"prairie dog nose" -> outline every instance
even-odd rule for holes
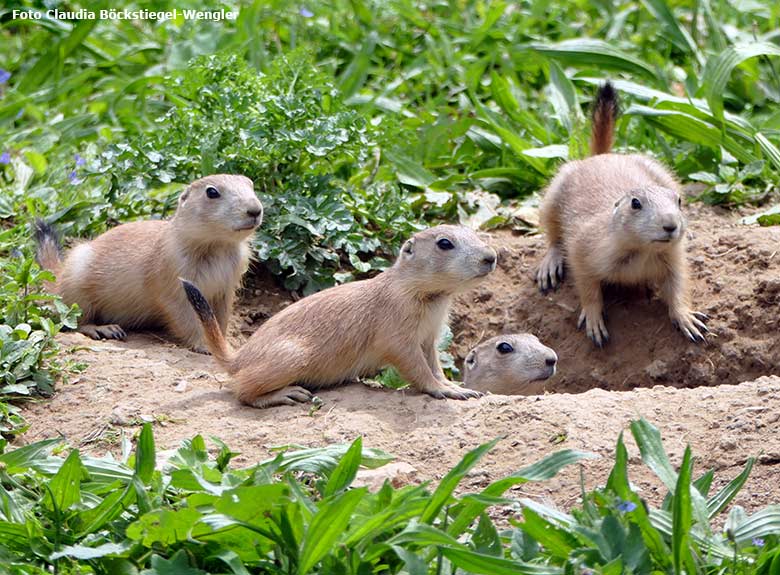
[[[557,361],[557,358],[555,357],[547,357],[545,361],[546,365],[551,367],[556,365]]]
[[[663,225],[663,229],[667,232],[669,233],[673,233],[677,228],[677,224],[666,224],[668,225]]]
[[[247,215],[248,215],[255,218],[261,215],[262,213],[262,207],[252,207],[254,208],[247,209]]]

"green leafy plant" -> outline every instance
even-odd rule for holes
[[[351,444],[309,449],[281,448],[276,456],[247,469],[231,469],[230,460],[236,454],[216,438],[212,451],[200,435],[184,443],[164,461],[156,452],[150,423],[139,434],[134,452],[125,438],[121,460],[95,459],[69,449],[62,458],[51,455],[60,440],[43,441],[0,454],[0,556],[12,573],[37,573],[50,568],[63,572],[126,573],[368,573],[520,573],[557,575],[572,572],[633,573],[773,573],[780,554],[780,510],[773,504],[750,515],[736,505],[729,511],[723,532],[716,532],[710,522],[723,512],[744,485],[755,460],[749,458],[744,470],[712,495],[713,470],[694,478],[694,459],[688,447],[678,470],[673,469],[657,429],[643,419],[630,424],[644,463],[670,491],[660,507],[652,509],[633,488],[628,477],[628,454],[622,436],[617,441],[614,466],[604,487],[584,494],[582,505],[568,513],[528,499],[516,500],[505,494],[511,486],[553,478],[559,470],[593,456],[570,450],[559,451],[474,493],[459,493],[458,484],[496,444],[494,440],[471,451],[430,490],[426,484],[394,488],[388,481],[376,492],[354,485],[359,469],[379,467],[392,459],[385,453],[364,447],[360,437]],[[500,530],[487,511],[492,506],[509,507],[520,515]]]
[[[11,400],[38,394],[49,395],[53,392],[54,382],[63,370],[63,363],[56,359],[58,348],[53,338],[63,327],[75,328],[79,312],[76,306],[68,308],[58,297],[44,294],[44,282],[54,280],[53,276],[48,272],[40,270],[30,257],[21,256],[0,261],[0,273],[3,279],[0,288],[0,375],[0,435],[11,435],[23,431],[25,427],[17,409],[6,403]]]
[[[307,293],[333,284],[333,274],[344,265],[364,273],[374,268],[373,257],[377,250],[392,248],[414,225],[403,208],[409,204],[385,184],[362,189],[369,174],[366,166],[376,135],[360,114],[341,103],[339,92],[302,52],[279,57],[266,75],[253,69],[236,56],[200,58],[183,74],[172,77],[166,84],[166,96],[172,103],[170,110],[156,121],[167,128],[133,140],[130,145],[120,144],[103,153],[101,171],[111,171],[117,163],[124,165],[127,182],[119,185],[119,194],[127,193],[125,189],[145,189],[173,181],[183,182],[214,172],[242,173],[254,179],[266,209],[265,221],[256,238],[257,254],[273,273],[284,277],[288,289],[307,288]],[[378,201],[371,202],[373,226],[364,226],[367,194],[379,195]]]
[[[711,204],[739,205],[749,201],[763,199],[767,193],[768,189],[756,189],[757,185],[761,187],[764,183],[761,177],[764,167],[764,161],[757,161],[738,169],[731,165],[724,164],[719,167],[717,174],[706,172],[698,172],[688,175],[691,180],[702,182],[712,187],[703,194],[704,201]]]

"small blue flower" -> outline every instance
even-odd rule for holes
[[[16,114],[15,119],[18,119],[22,117],[24,113],[24,109],[20,109],[18,113]]]
[[[0,164],[1,164],[5,165],[10,164],[11,158],[10,154],[7,150],[0,155]]]
[[[312,12],[305,7],[302,7],[299,12],[300,15],[306,18],[310,18],[314,16],[313,12]]]
[[[77,184],[80,183],[80,178],[79,180],[78,174],[76,170],[72,170],[68,176],[69,181],[73,184]]]
[[[763,547],[765,543],[764,539],[762,538],[757,537],[753,537],[752,540],[753,545],[757,547]]]
[[[630,501],[620,501],[617,506],[617,509],[622,512],[632,512],[637,508],[636,504]]]
[[[74,157],[76,166],[79,167],[79,166],[83,166],[86,164],[86,160],[77,153]]]
[[[0,68],[0,84],[5,84],[10,79],[11,75],[11,73],[6,70]]]

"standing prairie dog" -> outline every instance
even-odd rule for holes
[[[419,391],[437,398],[465,399],[482,395],[448,381],[439,363],[436,342],[445,321],[452,295],[475,286],[496,268],[496,253],[469,228],[442,225],[418,233],[404,243],[399,256],[392,267],[371,279],[340,285],[309,296],[289,306],[265,322],[239,350],[231,352],[209,305],[192,283],[182,280],[184,290],[202,322],[209,351],[237,383],[237,397],[244,403],[259,408],[307,401],[311,396],[310,390],[329,387],[375,372],[390,364]]]
[[[579,327],[584,325],[588,336],[600,347],[609,340],[603,314],[602,283],[629,285],[654,285],[669,308],[670,319],[693,342],[703,341],[707,316],[691,310],[688,296],[684,233],[686,224],[681,208],[680,185],[661,163],[645,155],[610,153],[618,107],[617,95],[611,84],[607,83],[599,88],[594,107],[591,146],[592,156],[587,159],[565,163],[550,184],[541,206],[541,219],[549,245],[536,277],[540,290],[555,289],[563,278],[564,261],[572,273],[581,303]]]
[[[558,357],[552,349],[542,344],[536,336],[526,333],[502,335],[492,338],[478,345],[468,353],[464,362],[464,386],[483,392],[505,395],[524,394],[524,389],[530,383],[548,379],[555,374]]]
[[[77,303],[83,312],[78,330],[94,339],[126,339],[125,330],[162,327],[194,351],[205,352],[201,325],[182,292],[178,277],[186,277],[201,286],[221,328],[226,329],[236,290],[248,266],[251,236],[262,220],[263,209],[248,178],[236,175],[211,175],[195,181],[181,194],[175,214],[170,221],[150,220],[122,224],[89,241],[75,245],[61,262],[57,237],[53,229],[42,221],[36,222],[37,258],[42,267],[55,271],[57,278],[53,291],[59,294],[67,304]]]

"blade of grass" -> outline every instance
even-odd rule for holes
[[[302,546],[298,568],[298,575],[308,574],[316,564],[331,552],[338,538],[345,533],[353,511],[360,501],[367,494],[367,489],[362,488],[349,491],[321,506],[308,527]]]
[[[572,39],[553,44],[534,43],[518,46],[519,49],[527,48],[554,59],[573,65],[584,65],[591,67],[604,68],[629,72],[645,77],[651,80],[657,80],[657,74],[651,66],[640,59],[625,52],[604,41],[595,39]]]
[[[466,454],[463,458],[442,480],[430,499],[426,507],[420,517],[420,522],[431,524],[438,515],[441,510],[450,498],[454,490],[469,470],[489,451],[495,446],[499,439],[499,437],[487,443],[483,444]]]
[[[767,42],[755,42],[730,46],[717,55],[708,59],[702,78],[701,90],[705,95],[716,118],[723,120],[723,96],[727,84],[734,69],[748,59],[760,56],[780,56],[780,47]]]
[[[695,565],[690,543],[690,531],[693,525],[691,491],[692,467],[692,460],[690,446],[686,448],[675,488],[672,506],[672,553],[675,572],[680,575],[684,573],[692,574],[696,572]]]
[[[461,548],[441,547],[441,553],[457,567],[467,572],[487,575],[557,575],[564,573],[563,569],[554,566],[530,564],[481,554]]]

